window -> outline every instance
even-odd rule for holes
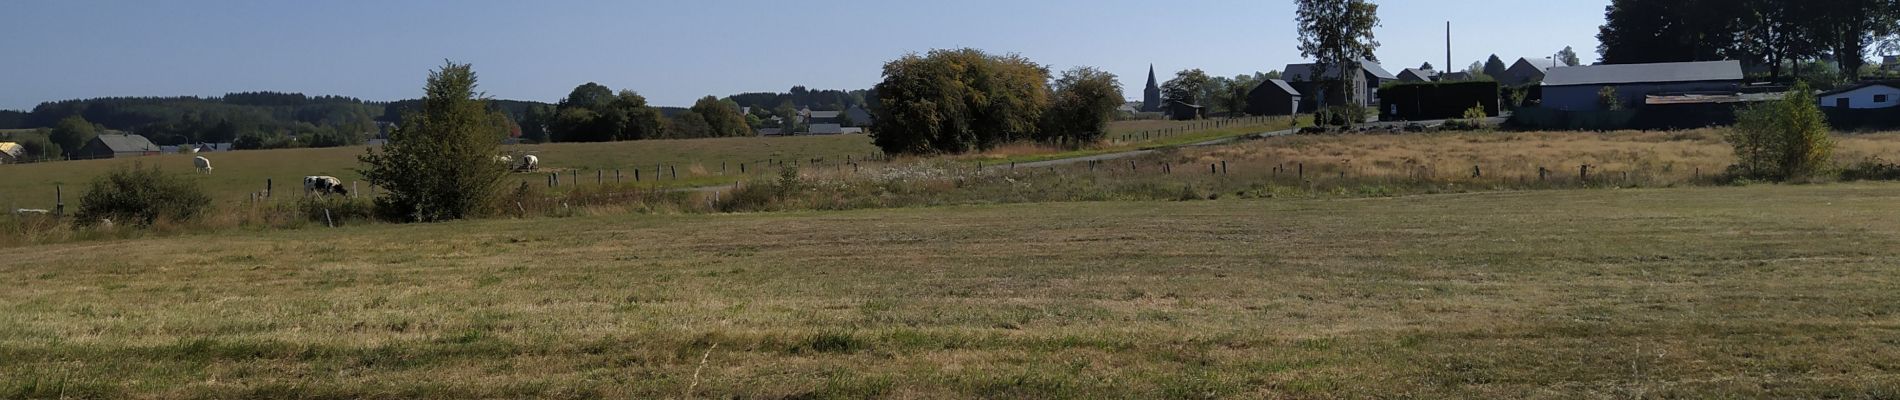
[[[1882,95],[1875,95],[1873,101],[1876,103],[1884,103],[1888,101],[1888,95],[1880,94]]]

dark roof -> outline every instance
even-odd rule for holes
[[[853,122],[860,124],[870,123],[875,117],[867,109],[857,106],[852,106],[846,110],[846,113]]]
[[[1821,97],[1854,91],[1864,88],[1878,86],[1882,86],[1900,89],[1900,81],[1863,81],[1854,84],[1841,87],[1821,93],[1816,97]]]
[[[128,134],[100,134],[95,139],[114,152],[159,152],[160,148],[143,136]]]
[[[1434,70],[1428,70],[1416,68],[1406,68],[1398,74],[1402,77],[1408,73],[1422,80],[1430,80],[1439,75],[1439,72]]]
[[[1602,65],[1554,68],[1549,70],[1544,81],[1544,86],[1560,86],[1647,83],[1724,81],[1741,81],[1744,77],[1740,61],[1723,61]]]
[[[1546,57],[1520,57],[1511,64],[1508,68],[1515,68],[1520,64],[1528,66],[1535,69],[1540,72],[1547,72],[1547,70],[1554,67],[1556,62],[1554,58]]]
[[[1300,93],[1287,82],[1280,79],[1268,79],[1257,85],[1254,91],[1256,91],[1267,88],[1273,88],[1280,92],[1294,96],[1300,96]]]
[[[1310,63],[1302,64],[1288,64],[1283,72],[1283,76],[1292,81],[1306,81],[1312,74],[1315,64]],[[1377,62],[1366,60],[1360,60],[1361,68],[1366,72],[1379,79],[1390,80],[1398,79],[1395,75],[1387,71]],[[1338,78],[1338,66],[1330,66],[1326,74],[1328,78]]]
[[[828,119],[837,118],[843,112],[837,111],[809,111],[809,117],[815,119]]]

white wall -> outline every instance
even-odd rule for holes
[[[1900,105],[1900,89],[1883,85],[1874,85],[1840,93],[1821,97],[1819,106],[1824,107],[1836,107],[1841,98],[1849,101],[1848,108],[1855,109],[1871,109],[1892,107]],[[1875,95],[1886,95],[1885,102],[1875,102]]]

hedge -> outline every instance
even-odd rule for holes
[[[1499,116],[1500,97],[1499,84],[1494,81],[1450,81],[1446,82],[1409,82],[1387,85],[1379,89],[1381,120],[1425,120],[1462,118],[1465,111],[1476,105],[1481,105],[1488,116]]]

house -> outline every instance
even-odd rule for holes
[[[1397,76],[1397,81],[1406,82],[1428,82],[1437,80],[1440,74],[1437,71],[1429,69],[1408,68],[1401,71]]]
[[[98,158],[112,158],[156,155],[160,154],[160,148],[145,137],[116,131],[100,134],[86,144],[75,154],[75,158],[91,159]]]
[[[1338,66],[1329,66],[1322,79],[1314,64],[1288,64],[1283,73],[1284,79],[1293,85],[1303,95],[1301,112],[1310,112],[1318,109],[1320,97],[1324,97],[1327,105],[1344,105],[1346,96],[1342,93],[1343,87],[1337,83],[1341,76]],[[1356,105],[1365,106],[1374,106],[1378,104],[1377,89],[1386,82],[1395,81],[1399,78],[1385,70],[1380,64],[1367,60],[1360,60],[1360,73],[1348,77],[1358,92],[1352,97]],[[1321,93],[1317,90],[1322,80],[1332,82],[1325,93]]]
[[[1178,100],[1169,102],[1169,118],[1175,120],[1192,120],[1205,118],[1205,110],[1203,106],[1186,103]]]
[[[0,142],[0,164],[9,164],[22,162],[26,154],[24,147],[17,143],[13,142]]]
[[[1277,116],[1297,114],[1302,95],[1287,82],[1279,79],[1269,79],[1259,84],[1249,92],[1246,111],[1248,115],[1265,116]]]
[[[805,124],[840,124],[840,116],[844,112],[836,111],[815,111],[808,109],[802,109],[798,112],[800,120],[799,122]]]
[[[1819,98],[1820,106],[1825,107],[1843,109],[1871,109],[1890,108],[1900,104],[1900,82],[1886,81],[1869,81],[1846,86],[1820,94]]]
[[[1649,95],[1664,93],[1707,92],[1738,92],[1744,78],[1740,61],[1723,61],[1601,65],[1569,67],[1549,69],[1543,83],[1543,107],[1563,111],[1600,111],[1599,93],[1606,88],[1613,88],[1620,103],[1633,105],[1643,103]]]
[[[1544,79],[1549,69],[1554,67],[1555,60],[1547,57],[1543,58],[1535,58],[1523,57],[1518,59],[1499,76],[1494,77],[1501,85],[1511,87],[1522,86],[1539,82]]]
[[[198,145],[197,152],[203,153],[206,152],[224,152],[234,150],[234,144],[227,142],[225,143],[202,143]],[[371,139],[374,140],[383,140],[381,139]]]

